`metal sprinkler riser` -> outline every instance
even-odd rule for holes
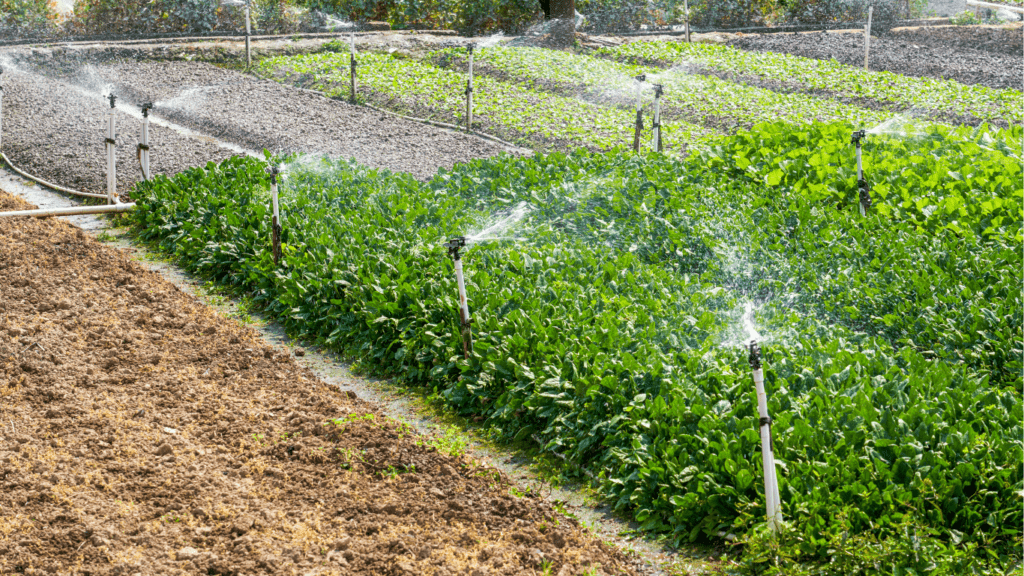
[[[467,47],[468,53],[468,68],[467,83],[465,92],[466,102],[466,127],[467,131],[472,130],[473,112],[473,71],[474,49],[474,44],[470,43]]]
[[[654,84],[654,106],[653,104],[652,142],[654,149],[659,152],[663,152],[660,116],[660,100],[663,94],[663,85],[659,84]]]
[[[867,135],[865,129],[853,132],[851,139],[851,143],[855,145],[857,170],[857,175],[859,194],[859,203],[861,216],[865,216],[868,209],[871,207],[872,201],[870,194],[870,187],[867,181],[864,177],[862,163],[862,141]]]
[[[278,189],[278,181],[277,177],[280,172],[277,165],[270,165],[264,170],[270,175],[271,181],[272,213],[272,252],[275,265],[279,265],[281,254],[281,236],[282,228],[280,223]]]
[[[137,147],[137,156],[142,174],[144,180],[148,181],[151,175],[150,170],[150,162],[149,129],[150,125],[149,112],[153,107],[153,103],[149,102],[142,105],[141,110],[143,118],[140,142]]]
[[[465,287],[463,267],[460,250],[466,246],[466,237],[461,236],[452,238],[443,245],[454,262],[459,298],[460,328],[464,352],[464,358],[468,358],[473,349],[472,342],[471,325],[473,321],[470,317]]]

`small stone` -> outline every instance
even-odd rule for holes
[[[444,497],[445,499],[445,494],[439,489],[435,487],[433,487],[429,489],[428,493],[432,496],[443,499]]]
[[[176,560],[181,561],[189,561],[195,559],[199,555],[198,551],[194,548],[190,547],[184,547],[177,552],[176,556]]]
[[[167,443],[163,443],[157,448],[156,453],[157,456],[162,456],[174,453],[171,445]]]
[[[297,357],[301,357],[305,356],[306,352],[304,349],[300,348],[296,348],[294,352],[295,356]]]
[[[173,428],[167,427],[163,427],[163,431],[168,434],[177,434],[177,430]]]

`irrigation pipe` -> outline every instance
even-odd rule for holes
[[[0,156],[12,170],[21,176],[27,179],[49,188],[68,194],[76,196],[90,198],[107,199],[107,194],[101,194],[87,193],[60,186],[24,172],[11,162],[9,158],[0,151]]]
[[[84,206],[65,208],[58,208],[27,210],[19,211],[0,212],[0,217],[33,217],[42,218],[56,216],[91,214],[114,213],[126,212],[135,209],[136,204],[134,202],[109,205]]]
[[[975,0],[967,0],[966,4],[969,6],[999,10],[1001,9],[1017,13],[1024,14],[1024,7],[1020,7],[1009,5],[992,3]]]
[[[362,104],[366,107],[376,111],[412,121],[444,128],[451,129],[470,134],[489,141],[517,150],[529,150],[524,148],[490,135],[473,130],[466,130],[464,127],[452,124],[409,116],[390,111],[368,104]]]

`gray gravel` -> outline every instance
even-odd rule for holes
[[[106,152],[104,138],[109,104],[97,94],[87,94],[59,81],[17,71],[8,65],[3,76],[4,95],[2,148],[4,153],[23,170],[54,183],[82,191],[101,194],[106,194]],[[151,169],[154,174],[173,174],[190,167],[231,157],[232,152],[213,143],[186,137],[170,129],[153,125],[151,129]],[[128,114],[120,106],[116,113],[118,172],[118,191],[121,198],[127,200],[129,191],[142,178],[135,150],[141,130],[141,116]]]
[[[884,70],[909,76],[952,79],[965,84],[978,84],[996,88],[1013,88],[1021,91],[1024,82],[1024,57],[1019,52],[1016,56],[972,49],[964,46],[935,46],[915,45],[910,41],[884,38],[872,38],[869,67],[874,71]],[[765,34],[744,36],[730,43],[745,50],[784,53],[824,60],[833,59],[847,65],[864,66],[864,34],[822,33],[809,34]]]
[[[309,92],[204,63],[147,61],[113,61],[86,66],[67,66],[67,61],[61,61],[52,70],[64,65],[64,78],[79,85],[111,85],[126,103],[155,102],[154,113],[198,132],[257,151],[268,150],[275,153],[307,152],[354,159],[367,166],[411,173],[417,178],[428,179],[441,167],[449,168],[458,163],[498,154],[505,150],[501,145],[461,133],[405,120]]]

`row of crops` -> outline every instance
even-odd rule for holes
[[[783,120],[792,124],[843,121],[866,127],[880,124],[901,110],[916,118],[953,125],[990,123],[998,127],[1022,124],[1021,91],[962,85],[952,80],[906,77],[886,72],[864,71],[839,64],[782,54],[750,53],[726,46],[664,42],[639,42],[584,55],[534,48],[491,47],[475,51],[474,117],[478,128],[535,148],[553,150],[581,147],[603,151],[632,140],[636,101],[636,76],[645,75],[644,97],[649,113],[652,83],[663,84],[664,141],[670,152],[704,145],[760,122]],[[436,120],[459,122],[464,120],[467,53],[463,48],[448,48],[414,59],[398,54],[361,54],[359,58],[360,97],[374,104]],[[258,74],[322,91],[331,96],[347,97],[349,89],[348,54],[330,52],[266,59],[257,66]]]
[[[245,290],[296,336],[353,353],[411,385],[433,388],[455,411],[479,417],[510,441],[541,438],[543,447],[598,475],[601,492],[621,511],[674,542],[717,541],[730,534],[746,543],[743,562],[753,572],[765,562],[816,562],[818,573],[1003,573],[1020,561],[1022,500],[1022,221],[1022,129],[926,127],[913,138],[872,136],[864,154],[876,201],[867,218],[858,215],[849,123],[777,123],[716,137],[684,159],[613,149],[521,158],[505,156],[460,165],[425,182],[343,161],[309,157],[282,158],[283,261],[276,267],[270,254],[269,185],[262,161],[241,157],[140,185],[134,219],[139,231],[192,270]],[[777,539],[765,540],[756,402],[742,345],[754,330],[761,332],[786,526]],[[440,243],[456,234],[477,238],[464,255],[476,348],[463,359],[454,270]],[[533,107],[535,95],[510,65],[505,82],[517,88],[489,106],[480,87],[481,114],[504,126],[520,126],[527,108],[503,111],[504,102]],[[360,62],[419,73],[427,63],[364,55]],[[620,136],[598,122],[579,141],[607,148]],[[417,98],[438,111],[449,105],[445,95],[430,89]],[[588,123],[589,106],[575,101],[566,122]],[[331,55],[305,57],[310,66],[327,66]],[[573,141],[568,128],[550,137]],[[366,72],[363,83],[386,82]],[[681,96],[677,110],[694,108]]]

